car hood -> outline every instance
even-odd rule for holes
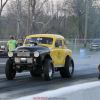
[[[96,45],[100,44],[100,43],[90,43],[93,45],[94,44],[98,44]]]
[[[15,48],[17,49],[12,51],[15,52],[16,52],[20,50],[26,50],[30,52],[41,51],[49,51],[49,48],[44,46],[37,45],[35,46],[22,46]]]

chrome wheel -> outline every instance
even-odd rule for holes
[[[73,70],[72,63],[70,63],[69,70],[70,74],[71,74]]]
[[[49,69],[49,77],[53,76],[52,75],[52,66],[50,64]]]

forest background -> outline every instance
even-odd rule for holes
[[[56,34],[60,34],[67,38],[72,39],[70,38],[84,39],[85,35],[86,21],[86,13],[87,15],[87,39],[100,38],[100,2],[96,0],[1,0],[0,17],[0,39],[9,39],[10,34],[11,35],[13,35],[16,37],[21,37],[23,38],[27,36],[28,35],[43,33]],[[88,2],[88,7],[87,5]]]

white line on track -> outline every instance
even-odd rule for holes
[[[38,98],[41,97],[39,98],[44,97],[48,97],[46,98],[53,97],[59,97],[73,92],[77,92],[81,90],[91,89],[92,88],[100,86],[100,81],[96,81],[94,82],[90,82],[76,85],[71,86],[58,89],[50,91],[43,92],[38,94],[27,96],[16,99],[12,99],[15,100],[33,100],[33,96],[34,97]],[[34,100],[38,100],[36,99],[35,99]],[[39,99],[39,100],[40,100],[41,99]]]

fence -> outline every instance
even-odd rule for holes
[[[70,48],[75,56],[75,54],[78,55],[80,54],[80,49],[85,49],[84,46],[84,41],[86,41],[86,45],[87,55],[96,55],[100,54],[100,50],[96,49],[92,51],[90,51],[90,46],[91,44],[94,39],[85,39],[87,40],[83,39],[70,39],[66,38],[67,46],[69,50]],[[7,40],[3,40],[1,41],[0,42],[0,46],[3,46],[1,45],[6,46],[8,41]],[[98,48],[100,48],[100,42],[98,45]],[[21,41],[21,40],[20,39],[20,41]]]
[[[96,55],[100,54],[100,49],[99,51],[100,45],[100,40],[99,38],[99,43],[94,43],[97,45],[94,45],[93,49],[95,50],[90,49],[90,48],[92,44],[90,43],[92,43],[94,39],[68,39],[66,38],[67,45],[69,49],[71,49],[74,55],[76,54],[77,55],[81,54],[80,53],[80,49],[86,49],[87,51],[87,55]],[[84,43],[86,40],[86,48],[84,47]]]

